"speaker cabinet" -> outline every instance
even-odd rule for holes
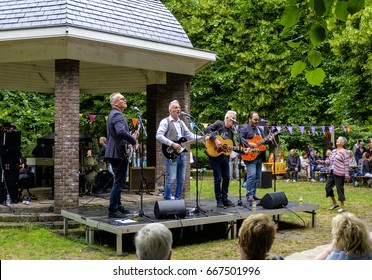
[[[267,188],[272,188],[272,173],[268,171],[262,171],[261,180],[260,188],[266,189]]]
[[[158,219],[175,219],[178,217],[183,219],[186,215],[186,208],[185,201],[183,200],[160,200],[162,201],[157,201],[155,204],[154,211],[155,217]]]
[[[145,185],[143,187],[143,191],[147,191],[148,186],[148,191],[155,191],[156,171],[155,167],[143,167],[143,177],[147,183],[147,188]],[[131,167],[130,170],[130,191],[139,191],[141,186],[141,167]]]
[[[275,192],[271,193],[266,193],[262,199],[261,198],[260,205],[264,208],[269,209],[273,209],[282,208],[288,204],[288,200],[284,192]]]

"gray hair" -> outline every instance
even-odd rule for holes
[[[120,92],[115,92],[111,94],[109,98],[110,104],[112,107],[116,101],[116,95],[121,94]]]
[[[342,140],[344,144],[343,146],[346,147],[347,143],[347,139],[345,137],[341,136],[338,138],[342,139]]]
[[[146,225],[136,234],[134,242],[135,244],[137,257],[141,260],[165,260],[169,259],[171,252],[172,244],[173,240],[171,231],[167,227],[160,223],[151,223]]]
[[[236,111],[228,110],[230,111],[227,111],[225,115],[225,119],[231,115],[232,114],[234,114],[236,116],[237,115]]]
[[[172,108],[172,107],[176,105],[177,107],[177,105],[180,106],[180,102],[179,104],[178,100],[174,100],[169,103],[169,108],[168,106],[169,112]]]

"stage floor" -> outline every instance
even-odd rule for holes
[[[291,202],[290,200],[285,208],[271,209],[266,209],[259,205],[253,211],[244,200],[241,207],[238,205],[234,207],[217,208],[215,199],[202,199],[198,204],[194,201],[185,201],[187,214],[184,218],[176,219],[156,219],[154,212],[154,208],[155,202],[148,203],[143,203],[142,207],[139,205],[125,205],[130,212],[125,219],[109,218],[107,215],[107,207],[94,205],[92,206],[84,206],[72,209],[64,210],[61,213],[64,219],[64,234],[68,235],[68,223],[70,219],[86,226],[86,241],[90,244],[94,244],[94,231],[100,230],[112,233],[116,235],[116,251],[118,255],[122,255],[123,245],[123,235],[125,234],[138,232],[143,226],[149,223],[156,222],[162,223],[169,228],[200,227],[207,224],[224,223],[226,226],[226,231],[231,239],[237,237],[238,223],[254,213],[264,213],[273,217],[274,220],[280,220],[280,215],[301,212],[309,213],[311,216],[311,226],[316,227],[316,212],[319,208],[319,204]],[[138,221],[134,220],[134,212],[142,211],[144,215],[138,217]],[[229,198],[234,202],[238,202],[238,196]],[[196,213],[192,210],[199,209]]]

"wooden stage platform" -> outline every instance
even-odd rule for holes
[[[319,204],[306,203],[300,204],[296,202],[289,201],[285,208],[271,209],[266,209],[259,205],[253,210],[247,206],[246,201],[243,201],[243,206],[239,206],[223,208],[217,208],[215,199],[202,199],[196,206],[196,201],[185,201],[187,214],[184,218],[178,219],[165,219],[157,220],[154,214],[154,208],[155,202],[148,203],[144,203],[142,207],[144,215],[139,217],[135,222],[133,212],[141,210],[141,205],[125,205],[130,212],[126,218],[119,219],[115,218],[109,218],[107,215],[107,207],[99,206],[86,206],[62,211],[61,213],[64,219],[64,234],[68,235],[68,223],[70,219],[86,226],[86,241],[90,244],[94,244],[94,233],[96,230],[109,232],[116,235],[116,251],[118,255],[122,255],[123,245],[123,235],[137,232],[145,225],[152,222],[161,222],[169,228],[195,227],[195,230],[202,229],[203,225],[209,224],[224,223],[226,227],[227,236],[232,239],[237,237],[238,224],[250,215],[256,213],[264,213],[273,217],[274,220],[279,220],[281,215],[302,212],[307,213],[311,215],[311,226],[316,227],[316,212],[319,208]],[[192,212],[197,205],[200,209],[197,214]],[[238,197],[230,197],[234,203],[238,201]],[[193,215],[188,215],[190,211]]]

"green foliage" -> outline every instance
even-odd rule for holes
[[[0,124],[8,123],[17,127],[17,130],[21,131],[21,151],[24,156],[31,156],[33,147],[36,146],[37,138],[52,133],[54,126],[54,98],[51,98],[52,95],[21,92],[19,91],[13,92],[5,90],[0,91]]]

